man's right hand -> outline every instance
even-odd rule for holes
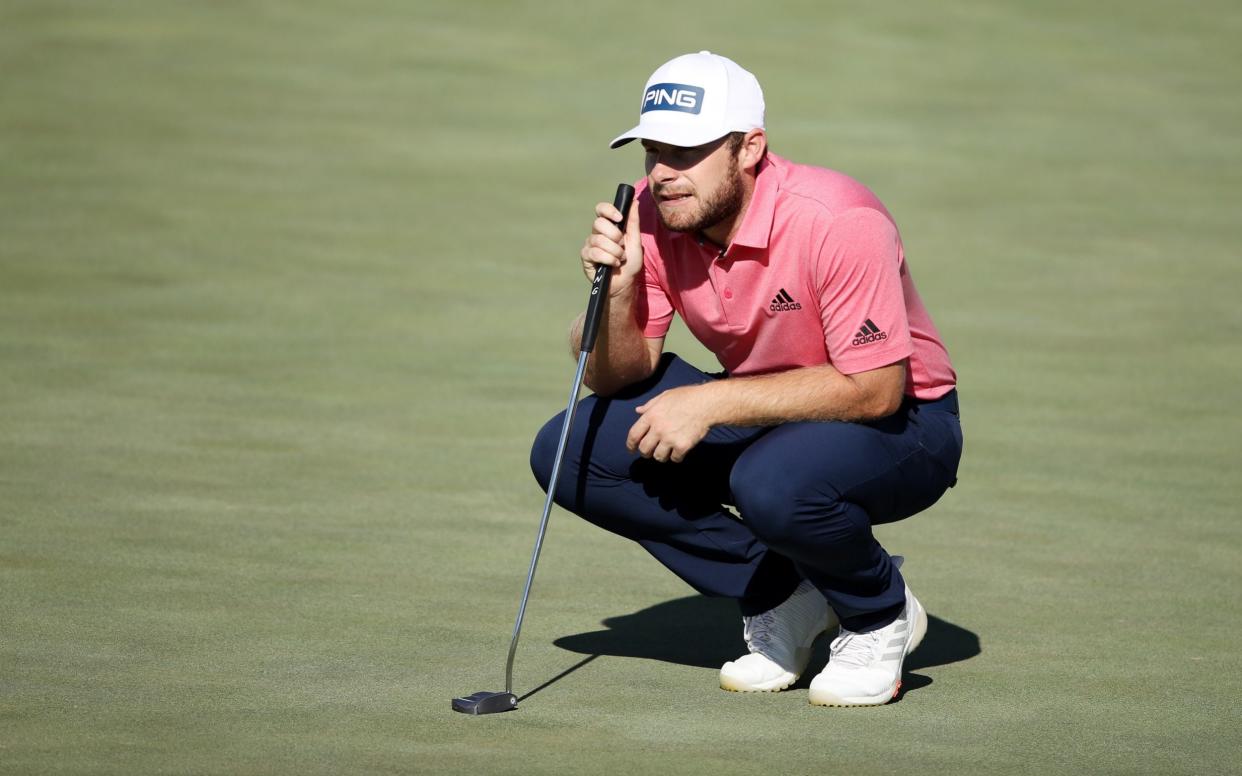
[[[637,203],[632,207],[624,236],[617,224],[622,215],[611,203],[601,202],[595,206],[596,217],[590,235],[585,242],[580,255],[586,277],[593,282],[598,264],[613,267],[609,296],[615,297],[631,288],[636,277],[642,272],[643,260],[639,221],[639,208]]]

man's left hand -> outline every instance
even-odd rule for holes
[[[687,453],[705,437],[712,425],[709,414],[710,404],[703,386],[684,386],[665,391],[636,409],[640,416],[629,432],[626,445],[630,451],[661,462],[681,462]]]

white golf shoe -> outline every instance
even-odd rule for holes
[[[927,628],[926,610],[906,587],[906,605],[901,615],[889,625],[868,633],[855,633],[842,628],[831,644],[829,662],[826,668],[812,680],[809,690],[809,703],[822,706],[871,706],[885,704],[897,695],[900,687],[904,658],[921,643]]]
[[[820,592],[805,579],[787,600],[770,610],[752,617],[743,617],[744,637],[750,653],[724,664],[720,671],[720,685],[722,689],[739,692],[772,692],[784,689],[794,683],[805,669],[812,652],[812,644],[821,633],[838,625],[839,621]]]

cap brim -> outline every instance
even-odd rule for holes
[[[720,132],[707,131],[698,133],[688,132],[686,127],[677,127],[645,126],[641,124],[614,139],[609,146],[613,150],[638,139],[644,139],[680,147],[696,147],[713,141],[728,134],[731,130]]]
[[[639,133],[642,128],[636,127],[631,130],[619,136],[612,141],[609,146],[612,150],[627,144],[640,137]]]

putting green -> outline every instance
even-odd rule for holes
[[[1239,613],[1242,585],[1237,387],[1242,381],[1240,226],[1242,11],[1237,4],[950,2],[903,8],[840,3],[745,3],[255,2],[171,3],[11,0],[0,7],[0,773],[852,773],[1238,773]],[[450,712],[451,696],[503,688],[503,662],[543,498],[525,463],[532,433],[562,406],[572,373],[564,330],[586,299],[575,257],[595,203],[642,172],[636,150],[607,151],[606,141],[631,124],[643,78],[669,56],[706,47],[734,57],[766,85],[771,146],[788,158],[842,169],[875,188],[899,221],[917,282],[947,342],[960,375],[967,448],[959,487],[928,513],[881,531],[934,620],[925,646],[911,657],[902,700],[878,710],[812,709],[804,689],[755,697],[716,690],[715,667],[741,650],[740,627],[728,603],[698,598],[636,547],[555,512],[517,660],[518,712],[475,719]],[[707,367],[703,352],[678,331],[673,348]]]

